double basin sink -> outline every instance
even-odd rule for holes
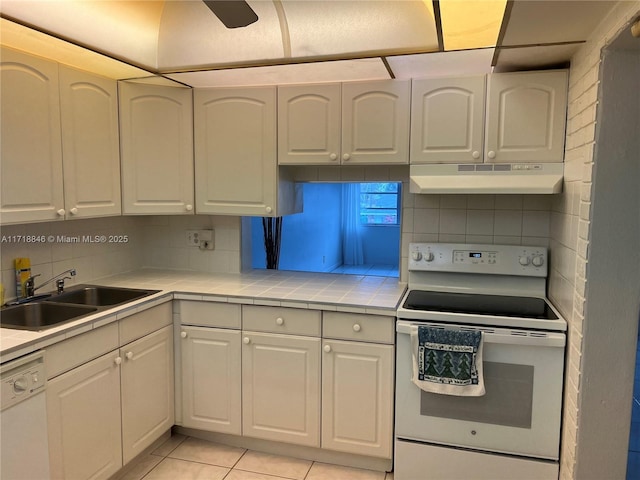
[[[79,318],[96,312],[124,304],[157,293],[159,290],[148,290],[88,285],[81,285],[58,295],[53,295],[40,300],[2,308],[0,312],[0,327],[34,331],[44,330]]]

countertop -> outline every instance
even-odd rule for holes
[[[115,321],[173,299],[198,300],[322,310],[395,316],[395,311],[406,289],[406,283],[399,282],[398,278],[283,271],[257,270],[240,274],[213,274],[185,271],[153,269],[142,269],[137,271],[101,278],[90,283],[94,285],[113,286],[159,290],[156,294],[84,317],[40,332],[0,328],[0,361],[4,362]]]

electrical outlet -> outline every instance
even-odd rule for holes
[[[186,233],[186,242],[187,246],[196,246],[196,247],[200,245],[200,231],[196,230],[187,230]]]
[[[202,250],[214,250],[214,230],[199,230],[199,248]]]

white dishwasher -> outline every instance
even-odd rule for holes
[[[49,478],[49,461],[47,423],[45,390],[46,380],[43,352],[36,352],[3,364],[0,368],[1,393],[0,432],[1,437],[0,450],[0,479],[5,480],[45,480]]]

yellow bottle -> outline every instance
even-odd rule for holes
[[[4,286],[1,282],[0,284],[0,306],[3,306],[5,302],[4,298],[5,296]]]
[[[15,259],[16,283],[16,296],[18,299],[26,297],[26,293],[24,290],[24,285],[26,281],[31,275],[31,270],[30,259],[26,257],[25,257]]]

